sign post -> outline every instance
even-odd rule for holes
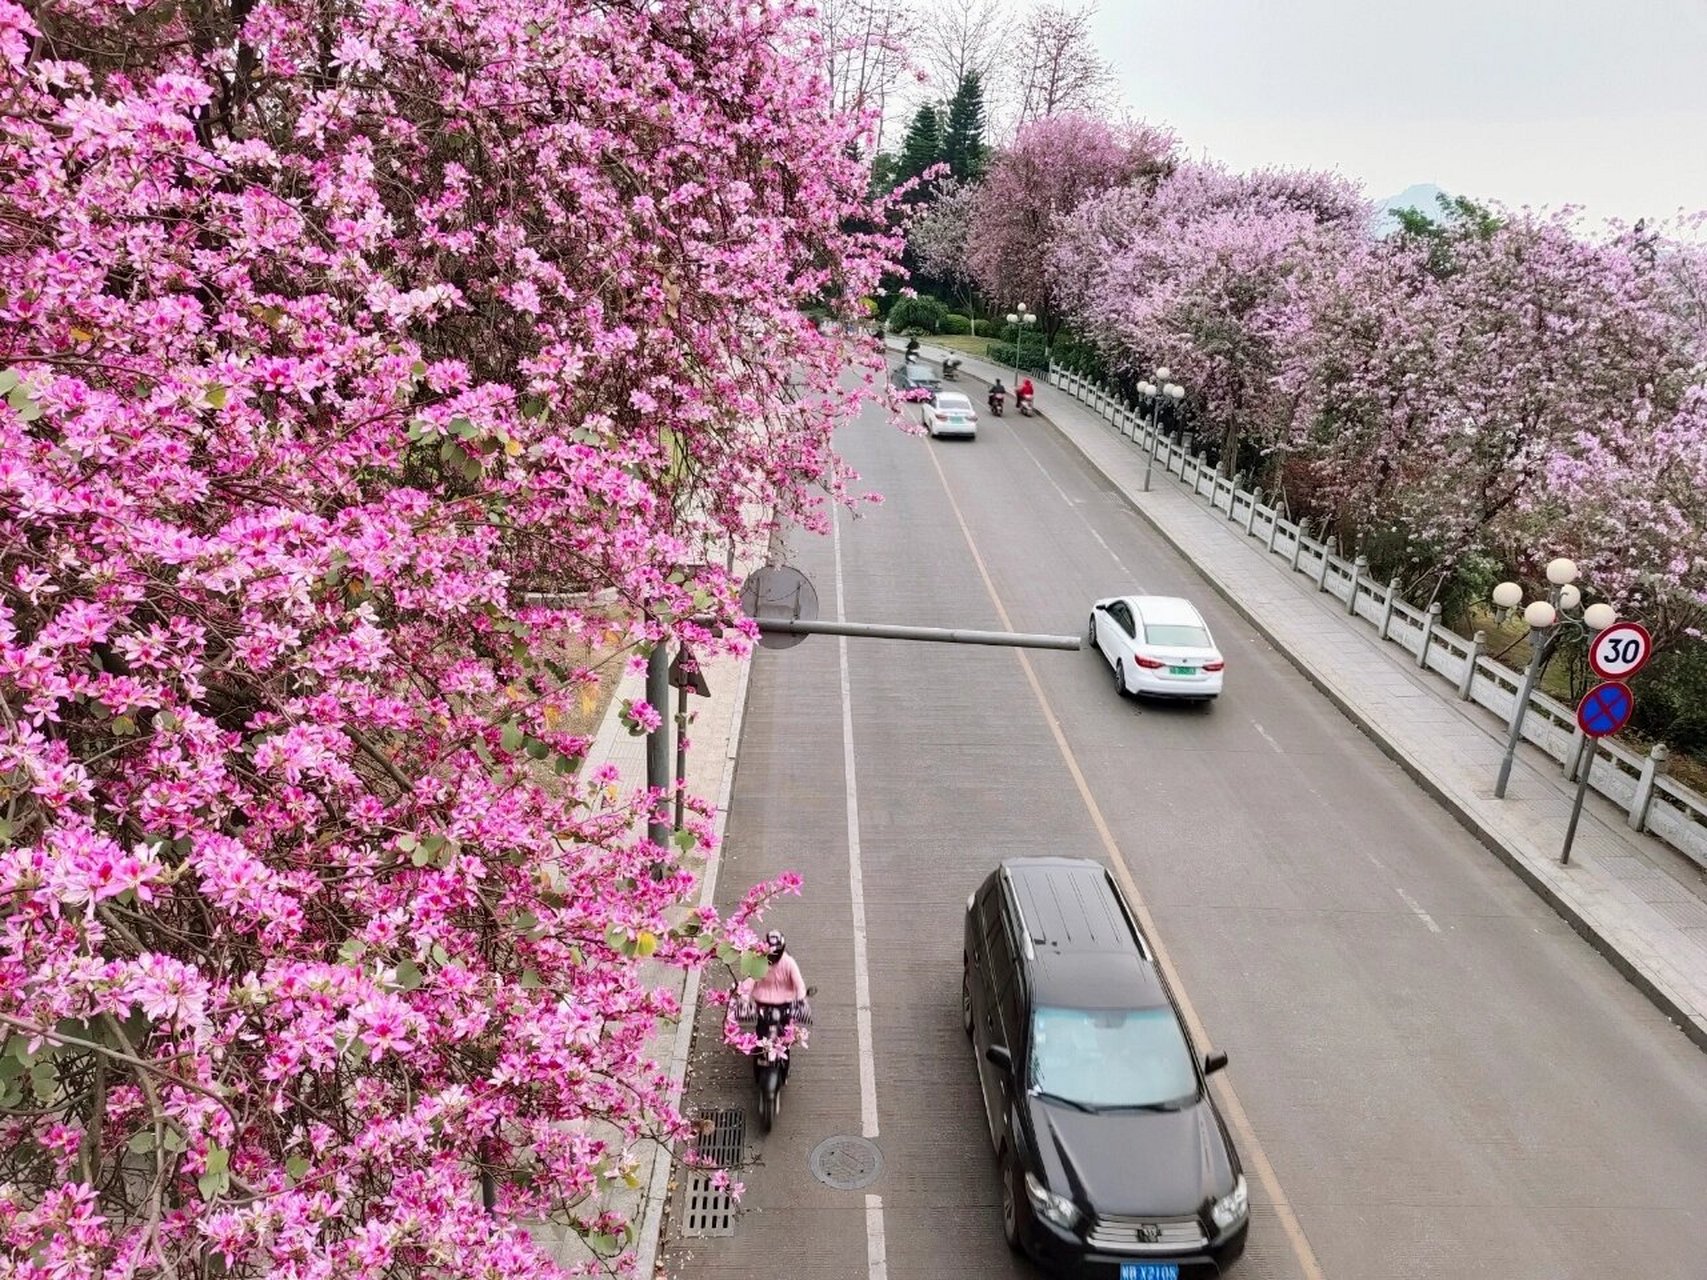
[[[1572,847],[1594,762],[1595,742],[1600,738],[1615,734],[1627,724],[1633,712],[1634,700],[1628,686],[1617,680],[1608,680],[1590,689],[1579,704],[1577,712],[1577,725],[1589,740],[1588,759],[1581,767],[1577,788],[1560,858],[1561,865],[1568,865]],[[1596,659],[1602,656],[1602,642],[1607,634],[1627,628],[1642,629],[1633,624],[1619,624],[1595,640],[1590,652],[1590,659],[1597,672],[1601,669]],[[1651,651],[1651,644],[1644,644],[1631,671],[1639,668]],[[1625,651],[1615,646],[1609,651],[1615,659]]]

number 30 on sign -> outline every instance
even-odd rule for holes
[[[1633,622],[1618,622],[1596,635],[1589,647],[1589,663],[1594,672],[1604,680],[1621,680],[1634,674],[1645,665],[1651,656],[1653,647],[1650,634],[1643,625]]]

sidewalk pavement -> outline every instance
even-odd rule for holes
[[[1493,785],[1504,750],[1504,725],[1479,706],[1458,700],[1443,679],[1417,670],[1403,655],[1345,616],[1344,606],[1317,591],[1161,468],[1156,468],[1150,493],[1141,491],[1145,456],[1072,396],[1038,378],[1035,406],[1229,602],[1343,712],[1705,1050],[1707,1046],[1707,886],[1698,868],[1660,841],[1629,829],[1620,810],[1593,794],[1586,800],[1569,867],[1559,865],[1558,856],[1574,795],[1557,764],[1526,744],[1520,749],[1506,800],[1493,797]],[[959,352],[964,376],[1011,381],[1011,371]],[[937,363],[948,351],[925,345],[919,355]]]
[[[709,697],[689,696],[689,744],[686,777],[688,794],[716,800],[714,828],[719,848],[703,863],[698,905],[712,904],[731,795],[751,661],[722,657],[702,662]],[[647,1280],[655,1274],[663,1215],[669,1200],[673,1162],[667,1151],[649,1144],[638,1149],[637,1189],[607,1193],[606,1208],[626,1214],[635,1227],[636,1276]],[[610,763],[620,774],[617,786],[626,793],[646,783],[645,737],[631,735],[618,718],[623,700],[644,698],[644,673],[625,674],[618,683],[583,768],[588,773]],[[701,976],[658,965],[655,977],[676,994],[682,1010],[678,1022],[658,1026],[648,1056],[667,1065],[676,1103],[680,1104],[695,1020]],[[538,1224],[533,1232],[560,1265],[586,1263],[595,1257],[573,1231],[553,1224]],[[765,543],[738,552],[734,568],[745,574],[764,562]],[[674,735],[675,689],[666,719]]]

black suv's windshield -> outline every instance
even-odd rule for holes
[[[1172,1010],[1166,1006],[1140,1010],[1090,1010],[1040,1006],[1035,1012],[1031,1031],[1030,1086],[1036,1092],[1085,1108],[1097,1109],[1168,1106],[1187,1102],[1196,1097],[1197,1081],[1189,1049]]]

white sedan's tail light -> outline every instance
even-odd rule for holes
[[[1203,663],[1202,670],[1209,672],[1220,672],[1224,670],[1225,664],[1223,660],[1215,660]]]

